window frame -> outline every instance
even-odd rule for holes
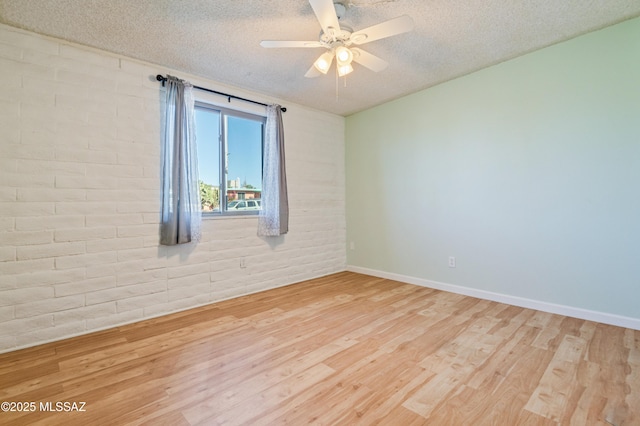
[[[259,202],[260,209],[252,210],[242,210],[238,211],[228,210],[227,192],[228,190],[227,172],[228,164],[226,153],[228,145],[227,137],[228,137],[226,117],[232,117],[245,119],[261,123],[261,142],[260,146],[261,152],[261,176],[264,169],[264,154],[266,115],[225,107],[212,102],[196,99],[194,109],[202,109],[219,113],[219,132],[217,144],[219,159],[219,196],[220,207],[219,211],[202,212],[202,218],[236,217],[241,216],[257,216],[262,208]],[[260,190],[262,191],[263,182],[261,177]]]

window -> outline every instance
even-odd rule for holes
[[[198,163],[203,215],[257,214],[260,204],[262,186],[263,145],[265,117],[196,102],[195,114],[196,118],[196,136],[198,151]]]

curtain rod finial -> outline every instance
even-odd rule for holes
[[[159,74],[156,75],[156,80],[160,82],[161,82],[162,86],[164,87],[167,80],[167,78]]]

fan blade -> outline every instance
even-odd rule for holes
[[[375,72],[379,72],[385,69],[389,64],[384,60],[374,55],[362,50],[358,48],[350,48],[354,55],[352,60]]]
[[[310,48],[323,47],[323,44],[317,41],[280,41],[264,40],[259,44],[263,47],[268,48]]]
[[[308,0],[325,34],[332,35],[332,30],[339,30],[340,28],[334,5],[332,0]]]
[[[380,39],[400,34],[411,31],[414,25],[413,20],[407,15],[401,16],[361,30],[353,33],[350,38],[353,43],[359,45]]]
[[[304,76],[308,78],[314,78],[319,76],[323,74],[319,71],[317,69],[315,66],[316,65],[312,65],[310,69],[306,72]]]

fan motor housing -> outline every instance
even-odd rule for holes
[[[322,43],[328,46],[331,46],[337,42],[339,42],[343,45],[350,45],[351,43],[350,38],[353,31],[350,27],[342,24],[340,29],[329,28],[327,33],[321,30],[319,38]]]

